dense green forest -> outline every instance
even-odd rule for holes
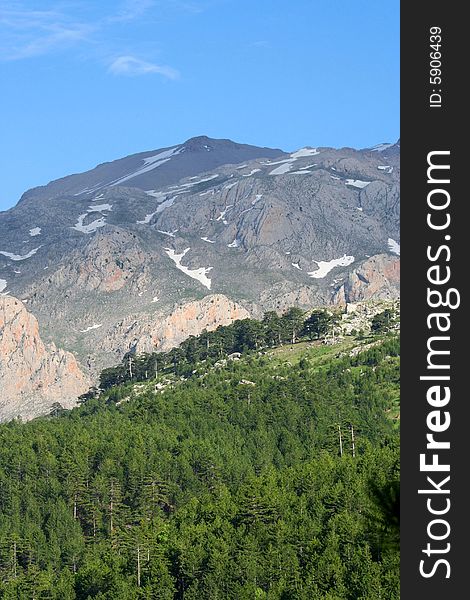
[[[56,407],[52,415],[28,423],[12,422],[0,426],[0,597],[5,599],[110,600],[154,599],[217,600],[399,600],[398,506],[399,502],[399,341],[386,314],[376,319],[370,338],[350,336],[329,346],[316,341],[333,328],[335,317],[322,311],[306,316],[291,311],[281,318],[269,313],[262,322],[247,320],[189,340],[170,353],[126,357],[121,366],[103,371],[100,388],[83,397],[81,406],[69,412]]]

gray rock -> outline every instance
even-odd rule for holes
[[[397,298],[399,291],[399,257],[393,252],[399,245],[399,144],[376,150],[309,148],[290,154],[274,149],[260,148],[201,137],[171,148],[146,152],[101,165],[86,173],[72,175],[25,193],[16,207],[0,214],[0,292],[19,297],[38,320],[44,340],[74,353],[84,370],[93,376],[103,367],[115,364],[129,348],[151,350],[156,339],[161,350],[181,341],[190,332],[195,334],[210,324],[211,297],[221,298],[239,314],[259,316],[267,309],[281,310],[293,304],[304,307],[361,301],[370,298]],[[165,323],[177,322],[181,331],[165,333]]]

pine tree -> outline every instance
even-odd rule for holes
[[[301,331],[302,331],[304,323],[304,312],[300,309],[296,307],[292,307],[287,310],[282,316],[281,321],[286,336],[288,336],[287,339],[290,343],[295,344]],[[282,339],[286,339],[284,335]]]

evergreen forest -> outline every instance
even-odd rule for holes
[[[189,339],[172,351],[136,356],[129,352],[120,365],[102,372],[99,385],[80,398],[80,406],[68,412],[55,404],[50,415],[24,423],[18,420],[0,425],[0,599],[14,600],[399,600],[399,339],[392,314],[376,316],[370,335],[360,332],[334,339],[338,315],[321,310],[307,313],[291,308],[281,316],[268,312],[262,320],[247,319]]]

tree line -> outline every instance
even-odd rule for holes
[[[145,380],[155,378],[166,372],[179,376],[187,376],[192,372],[194,365],[203,361],[213,363],[232,354],[258,351],[286,344],[294,344],[302,340],[320,340],[332,333],[340,318],[339,312],[322,309],[314,310],[308,313],[296,307],[291,307],[281,315],[273,311],[266,312],[262,320],[250,319],[238,320],[228,326],[220,326],[214,331],[205,330],[198,336],[190,336],[177,347],[167,352],[155,352],[136,356],[133,352],[127,353],[120,365],[106,369],[100,374],[100,389],[108,389],[117,384],[132,380]],[[83,397],[88,399],[94,392]]]

